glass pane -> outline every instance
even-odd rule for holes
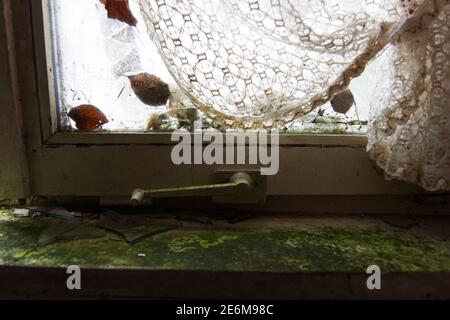
[[[60,130],[67,131],[77,131],[77,124],[67,115],[79,105],[91,105],[100,109],[108,121],[97,128],[81,128],[82,131],[101,130],[105,131],[138,132],[167,131],[181,127],[192,129],[192,121],[203,115],[191,109],[192,104],[183,94],[168,71],[155,46],[148,37],[138,7],[137,0],[130,0],[131,9],[138,22],[137,27],[131,27],[117,20],[109,19],[105,8],[100,0],[50,0],[50,6],[52,19],[54,47],[54,67],[57,72],[57,87]],[[364,133],[366,129],[371,93],[374,87],[374,77],[377,64],[375,60],[362,76],[353,80],[350,87],[355,97],[356,105],[345,114],[335,112],[329,103],[319,110],[298,120],[287,128],[279,128],[287,132],[312,133]],[[168,102],[160,106],[150,106],[145,104],[137,97],[128,77],[143,73],[155,75],[169,86],[173,101],[177,100],[188,109],[171,110]],[[205,122],[204,126],[214,126],[214,122]]]

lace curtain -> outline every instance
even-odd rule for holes
[[[450,190],[450,146],[448,114],[450,85],[449,68],[450,41],[449,35],[450,3],[446,0],[176,0],[137,0],[150,37],[157,45],[169,71],[194,104],[209,117],[227,127],[248,129],[259,128],[272,128],[289,123],[321,106],[346,88],[351,80],[362,73],[367,63],[380,53],[385,60],[373,99],[369,134],[369,150],[372,157],[388,176],[417,183],[429,190]]]
[[[387,178],[394,178],[419,184],[428,191],[450,190],[450,36],[450,1],[425,1],[422,14],[410,21],[383,54],[383,67],[379,74],[378,86],[372,100],[369,131],[369,151],[372,158],[385,171]]]

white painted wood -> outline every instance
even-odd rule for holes
[[[214,183],[214,171],[227,169],[242,170],[255,167],[249,166],[235,166],[219,165],[215,166],[197,165],[187,165],[177,166],[173,165],[170,157],[171,145],[141,145],[96,146],[44,146],[41,151],[33,156],[30,170],[34,172],[33,189],[34,193],[47,196],[73,195],[90,196],[119,196],[130,195],[134,188],[151,188],[172,187]],[[385,181],[376,171],[369,160],[363,148],[339,147],[281,147],[280,152],[280,170],[279,175],[268,177],[268,195],[313,195],[398,194],[421,193],[420,189],[399,182]]]

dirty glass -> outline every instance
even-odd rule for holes
[[[180,128],[193,129],[193,122],[202,119],[204,128],[209,126],[227,130],[227,128],[217,126],[214,122],[203,117],[201,113],[195,109],[171,76],[154,43],[148,38],[136,0],[130,0],[131,9],[138,22],[136,27],[108,18],[106,9],[101,0],[49,0],[52,30],[54,65],[56,72],[56,88],[60,131],[162,132]],[[351,82],[350,88],[356,102],[347,113],[337,113],[329,103],[318,110],[299,119],[289,125],[278,128],[282,131],[304,133],[365,133],[369,113],[369,104],[375,84],[375,72],[378,66],[376,61],[370,64],[362,75]],[[170,102],[163,99],[159,103],[145,104],[137,94],[132,84],[133,77],[144,73],[154,75],[154,80],[168,86],[172,100],[178,99],[185,108],[170,108]],[[81,124],[76,122],[80,112],[101,112],[98,124]],[[89,109],[85,106],[91,106],[96,109]]]

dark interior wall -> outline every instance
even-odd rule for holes
[[[16,83],[15,68],[14,46],[11,26],[9,19],[11,15],[10,6],[10,0],[2,0],[0,3],[0,129],[0,200],[7,198],[18,198],[22,197],[26,194],[25,171],[25,163],[21,131],[21,122],[19,94],[15,88],[14,83]]]

